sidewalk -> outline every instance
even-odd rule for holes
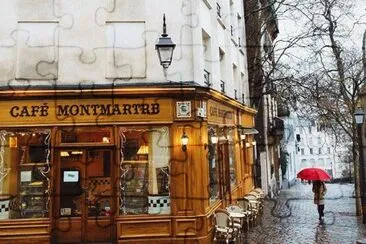
[[[264,213],[260,224],[250,230],[244,243],[252,244],[269,243],[280,244],[284,243],[291,244],[304,244],[325,243],[334,244],[355,243],[360,239],[366,239],[366,225],[364,226],[360,217],[357,217],[355,213],[355,198],[353,198],[354,188],[354,184],[327,184],[327,190],[325,205],[325,221],[319,224],[317,209],[313,202],[312,185],[300,183],[288,189],[282,190],[277,199],[267,199],[265,202]]]

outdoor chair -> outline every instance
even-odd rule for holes
[[[245,225],[248,232],[249,230],[251,225],[252,227],[255,221],[256,216],[254,211],[252,210],[248,199],[242,198],[237,200],[237,204],[239,205],[243,212],[244,213],[246,214],[245,223]]]
[[[248,195],[248,194],[243,197],[249,201],[249,203],[250,209],[254,212],[255,216],[255,223],[257,223],[257,220],[261,212],[262,207],[260,201],[257,199],[258,198],[252,195]]]
[[[260,188],[255,188],[251,191],[253,191],[259,194],[261,198],[263,198],[264,200],[265,195],[263,190]]]
[[[252,191],[245,195],[248,196],[251,200],[255,201],[254,200],[258,201],[257,206],[259,210],[259,213],[262,214],[263,212],[264,199],[259,193],[255,191]]]
[[[238,234],[238,230],[232,225],[232,220],[229,213],[225,210],[221,209],[217,209],[214,214],[215,220],[215,226],[214,241],[223,240],[225,240],[227,244],[230,241],[236,241],[236,239]]]
[[[228,205],[230,206],[226,207],[226,210],[229,214],[230,215],[233,222],[232,223],[233,226],[238,233],[238,236],[241,237],[241,233],[243,229],[245,219],[247,218],[247,213],[246,213],[237,205]],[[235,216],[238,215],[240,216]]]

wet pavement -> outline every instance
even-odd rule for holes
[[[354,184],[327,184],[327,192],[325,202],[325,218],[323,222],[318,221],[317,208],[313,201],[312,185],[300,183],[288,189],[282,190],[277,198],[265,200],[264,212],[259,224],[248,232],[243,243],[254,244],[268,243],[281,244],[303,244],[326,243],[335,244],[356,243],[357,240],[366,240],[366,225],[362,225],[362,219],[356,216],[355,211]]]

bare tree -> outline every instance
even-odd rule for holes
[[[293,36],[282,39],[279,37],[277,43],[277,50],[284,58],[278,61],[274,71],[278,82],[278,95],[280,99],[295,106],[301,106],[301,110],[297,110],[301,116],[311,117],[320,121],[337,136],[344,132],[353,143],[353,153],[354,169],[358,169],[358,136],[353,114],[357,106],[361,91],[365,81],[363,71],[366,67],[363,63],[361,48],[355,46],[351,38],[353,33],[362,26],[366,25],[360,21],[366,16],[355,17],[354,6],[357,1],[347,0],[290,0],[282,3],[284,16],[290,16],[288,20],[299,25]],[[355,170],[355,181],[356,195],[360,196],[359,183],[359,171]],[[357,214],[361,213],[359,197],[356,197]],[[358,46],[363,41],[358,38]],[[294,40],[288,46],[288,40]]]

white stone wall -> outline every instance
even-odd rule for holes
[[[162,16],[166,13],[167,32],[177,46],[174,52],[173,61],[168,70],[168,81],[194,81],[204,86],[203,72],[206,63],[210,63],[211,80],[213,89],[220,90],[220,78],[225,77],[225,93],[234,98],[234,89],[237,90],[237,99],[241,101],[243,93],[248,100],[247,66],[245,44],[243,6],[240,0],[217,0],[221,7],[221,17],[217,16],[216,0],[178,0],[174,1],[164,0],[137,0],[133,1],[121,0],[75,0],[71,1],[61,0],[4,0],[1,5],[0,26],[0,83],[12,85],[27,85],[32,84],[43,85],[56,84],[60,86],[67,84],[101,84],[143,82],[160,82],[165,81],[155,48],[155,44],[162,31]],[[209,54],[205,54],[202,37],[203,32],[209,35],[210,43]],[[219,48],[225,52],[225,63],[220,65]],[[225,67],[225,73],[220,71],[220,67]],[[233,36],[230,27],[233,26]],[[241,48],[239,44],[239,36],[241,41]]]
[[[317,130],[317,126],[311,125],[311,123],[307,121],[303,121],[299,120],[298,125],[296,129],[296,134],[300,134],[301,140],[298,144],[299,150],[297,153],[296,161],[298,166],[298,170],[307,167],[319,167],[324,169],[330,172],[333,176],[333,178],[341,178],[342,166],[339,160],[338,153],[344,149],[341,142],[336,143],[335,138],[330,134],[320,130],[320,131]],[[312,148],[312,152],[310,151]]]
[[[282,117],[280,118],[284,120],[284,134],[281,143],[282,150],[286,151],[288,154],[287,158],[288,162],[285,178],[287,179],[289,183],[293,183],[296,179],[297,170],[298,170],[296,166],[296,157],[297,153],[296,152],[296,131],[295,133],[296,127],[296,122],[297,118],[295,113],[290,113],[290,116],[286,117]]]

